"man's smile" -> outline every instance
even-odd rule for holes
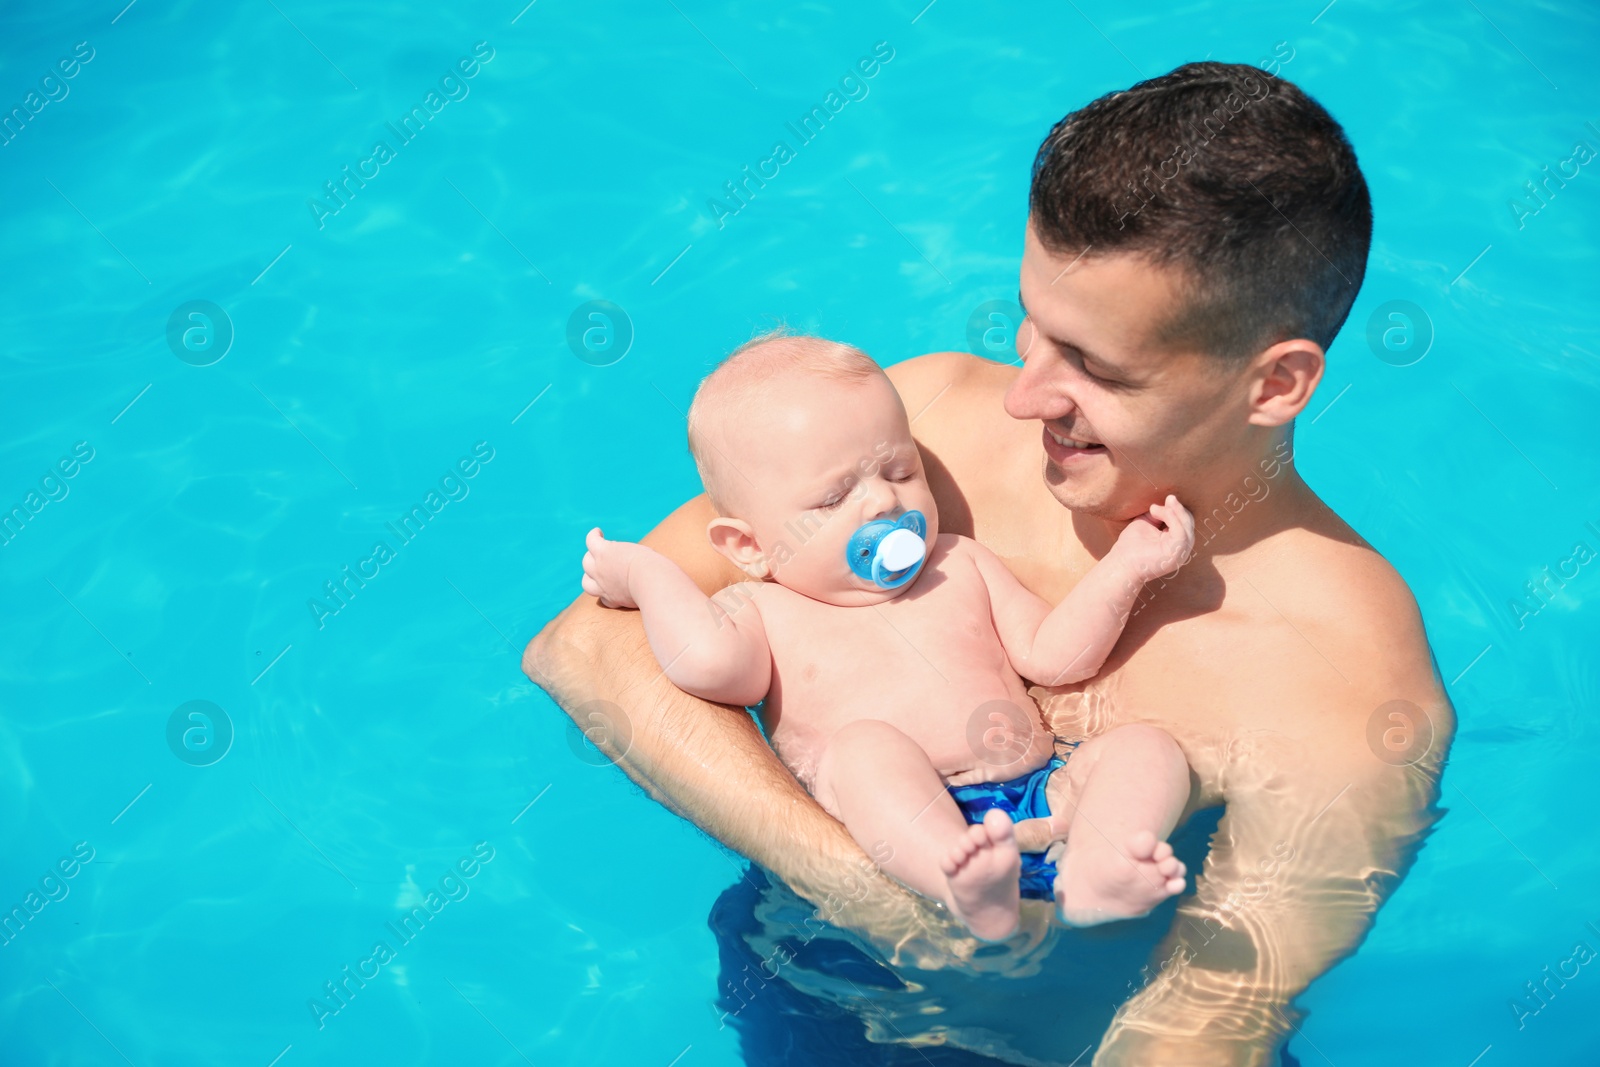
[[[1080,462],[1092,456],[1107,453],[1105,444],[1056,434],[1047,424],[1044,429],[1044,448],[1050,459],[1056,463],[1071,462]]]

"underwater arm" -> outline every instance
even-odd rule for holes
[[[1093,1062],[1095,1066],[1156,1065],[1163,1067],[1259,1067],[1278,1064],[1276,1049],[1298,1029],[1300,1016],[1291,1002],[1325,971],[1355,951],[1370,929],[1377,910],[1403,878],[1435,818],[1439,762],[1435,757],[1410,767],[1384,764],[1364,748],[1339,758],[1336,745],[1307,746],[1302,738],[1256,742],[1236,757],[1237,792],[1229,798],[1194,895],[1180,905],[1173,927],[1147,970],[1144,986],[1118,1011]],[[1367,716],[1353,724],[1358,734]]]

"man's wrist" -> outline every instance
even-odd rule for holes
[[[884,877],[877,866],[851,837],[845,828],[817,805],[807,816],[808,827],[801,829],[790,842],[778,845],[769,869],[798,893],[822,907],[830,900],[845,901],[858,900],[872,889],[875,882]]]

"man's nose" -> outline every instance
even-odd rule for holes
[[[1050,361],[1041,353],[1036,352],[1026,359],[1020,372],[1008,389],[1002,402],[1008,415],[1019,420],[1057,420],[1071,415],[1076,409],[1075,403],[1062,389],[1062,382],[1058,380],[1062,369],[1058,366],[1052,367]]]

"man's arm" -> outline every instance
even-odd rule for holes
[[[1093,1062],[1096,1067],[1137,1064],[1167,1067],[1260,1067],[1277,1063],[1275,1048],[1298,1027],[1299,1015],[1289,1004],[1316,978],[1356,949],[1367,933],[1379,907],[1403,877],[1433,816],[1422,815],[1436,795],[1436,776],[1422,771],[1391,768],[1349,780],[1326,790],[1327,812],[1286,807],[1268,788],[1227,804],[1194,896],[1181,904],[1173,927],[1147,972],[1147,985],[1118,1012]]]
[[[1378,909],[1405,875],[1437,817],[1438,780],[1453,728],[1453,712],[1435,681],[1424,691],[1413,689],[1406,730],[1430,733],[1426,754],[1413,766],[1397,765],[1377,756],[1367,742],[1368,708],[1360,701],[1326,709],[1331,727],[1312,737],[1261,733],[1235,741],[1226,767],[1226,805],[1194,896],[1185,900],[1137,995],[1124,1004],[1106,1034],[1093,1064],[1174,1067],[1259,1067],[1278,1063],[1275,1050],[1299,1025],[1291,1002],[1315,979],[1355,950],[1368,932]]]
[[[758,863],[818,907],[821,919],[861,934],[881,948],[891,960],[932,969],[975,960],[980,944],[944,912],[879,872],[841,823],[830,817],[776,757],[747,711],[691,697],[666,679],[648,645],[638,613],[604,608],[588,595],[579,597],[528,644],[522,659],[523,671],[569,714],[588,724],[597,714],[607,727],[592,738],[651,797],[728,847]],[[713,514],[704,495],[685,503],[643,540],[673,561],[708,595],[745,577],[710,546],[704,531]],[[1028,943],[1017,946],[1015,966],[1025,966],[1045,934],[1049,914],[1041,909],[1027,917]],[[985,969],[1005,970],[1006,961],[984,960]]]
[[[650,647],[668,678],[682,690],[709,701],[744,707],[759,703],[769,690],[771,675],[771,653],[755,597],[760,583],[742,583],[732,613],[716,605],[680,567],[650,546],[623,541],[607,541],[597,527],[586,537],[583,588],[606,606],[638,609]]]
[[[601,608],[595,599],[584,594],[541,630],[524,650],[523,671],[570,715],[602,701],[601,715],[622,719],[603,732],[602,746],[619,767],[658,801],[733,849],[772,871],[809,899],[819,900],[864,877],[871,864],[840,823],[828,816],[778,760],[745,710],[709,703],[682,692],[664,676],[647,643],[638,613]],[[704,532],[713,514],[703,494],[678,508],[642,541],[676,563],[706,595],[745,577],[710,547]]]

